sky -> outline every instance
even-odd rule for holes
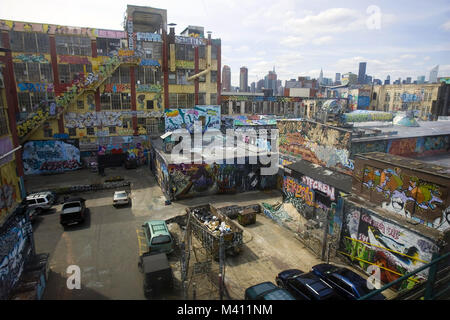
[[[118,0],[80,0],[69,2],[52,1],[2,0],[0,4],[0,19],[96,28],[121,30],[127,4],[156,7],[167,10],[168,23],[175,23],[177,35],[189,25],[203,26],[205,31],[212,31],[212,38],[220,38],[222,42],[222,65],[231,66],[232,86],[239,86],[239,68],[245,65],[249,71],[249,83],[262,79],[274,67],[279,79],[283,81],[304,76],[318,78],[322,68],[324,77],[335,79],[335,73],[358,72],[358,64],[362,61],[367,62],[366,74],[384,80],[388,74],[392,80],[409,76],[414,80],[423,74],[428,81],[430,69],[439,64],[439,76],[450,76],[450,2],[446,0],[349,1],[297,0],[199,0],[183,1],[157,0],[153,1],[131,0],[126,1]]]

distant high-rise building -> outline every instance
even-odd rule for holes
[[[275,67],[274,66],[273,71],[269,71],[269,72],[265,77],[264,81],[264,85],[265,89],[272,89],[275,94],[277,91],[277,75],[275,71]]]
[[[386,80],[384,82],[385,85],[389,85],[390,83],[390,76],[389,74],[386,78]]]
[[[222,69],[222,91],[229,92],[231,91],[231,70],[229,66],[225,65],[224,65]]]
[[[341,75],[340,73],[336,73],[335,76],[335,84],[338,85],[340,84],[341,79]]]
[[[252,82],[250,88],[251,86],[250,92],[252,93],[256,93],[256,83],[254,82]]]
[[[264,91],[262,91],[264,87],[265,83],[265,80],[263,79],[261,79],[257,82],[256,87],[256,91],[257,93],[261,93]]]
[[[240,92],[247,92],[248,90],[248,70],[246,66],[240,68]]]
[[[365,84],[372,84],[372,76],[366,75],[365,80]]]
[[[319,75],[319,80],[318,78],[319,85],[322,85],[323,83],[323,72],[322,67]]]
[[[406,80],[406,84],[411,84],[412,78],[411,77],[407,77]]]
[[[425,82],[425,77],[423,74],[422,76],[418,76],[417,79],[417,84],[424,84]]]
[[[437,83],[437,78],[439,69],[439,65],[436,66],[432,69],[431,70],[429,76],[429,83]]]
[[[366,67],[367,63],[365,62],[360,62],[359,65],[358,80],[358,84],[364,84],[366,79]]]

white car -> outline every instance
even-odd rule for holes
[[[130,202],[130,198],[127,192],[125,191],[115,191],[113,199],[113,204],[114,206],[123,205],[128,205]]]

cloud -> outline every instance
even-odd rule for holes
[[[443,24],[441,25],[441,29],[445,30],[446,31],[450,31],[450,20],[448,21],[447,21]]]
[[[416,55],[410,54],[403,54],[405,55],[401,55],[400,58],[405,59],[411,59],[416,58]]]
[[[312,43],[316,45],[322,45],[328,43],[329,43],[334,39],[330,36],[322,36],[324,37],[320,37],[312,40]]]

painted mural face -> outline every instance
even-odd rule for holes
[[[210,128],[212,128],[220,130],[221,121],[220,120],[220,106],[196,106],[192,109],[165,109],[165,127],[166,131],[173,131],[177,129],[187,129],[192,135],[194,128],[194,121],[201,121],[202,123],[203,132],[207,131]]]
[[[431,240],[385,220],[365,209],[353,207],[346,204],[346,215],[340,247],[343,252],[352,257],[359,258],[351,260],[369,273],[368,266],[372,264],[380,266],[381,276],[381,281],[385,283],[391,282],[397,279],[402,275],[412,271],[432,260],[433,253],[437,251],[438,247]],[[424,271],[414,276],[413,281],[404,281],[398,288],[404,288],[413,286],[420,280],[426,279],[428,271]]]

